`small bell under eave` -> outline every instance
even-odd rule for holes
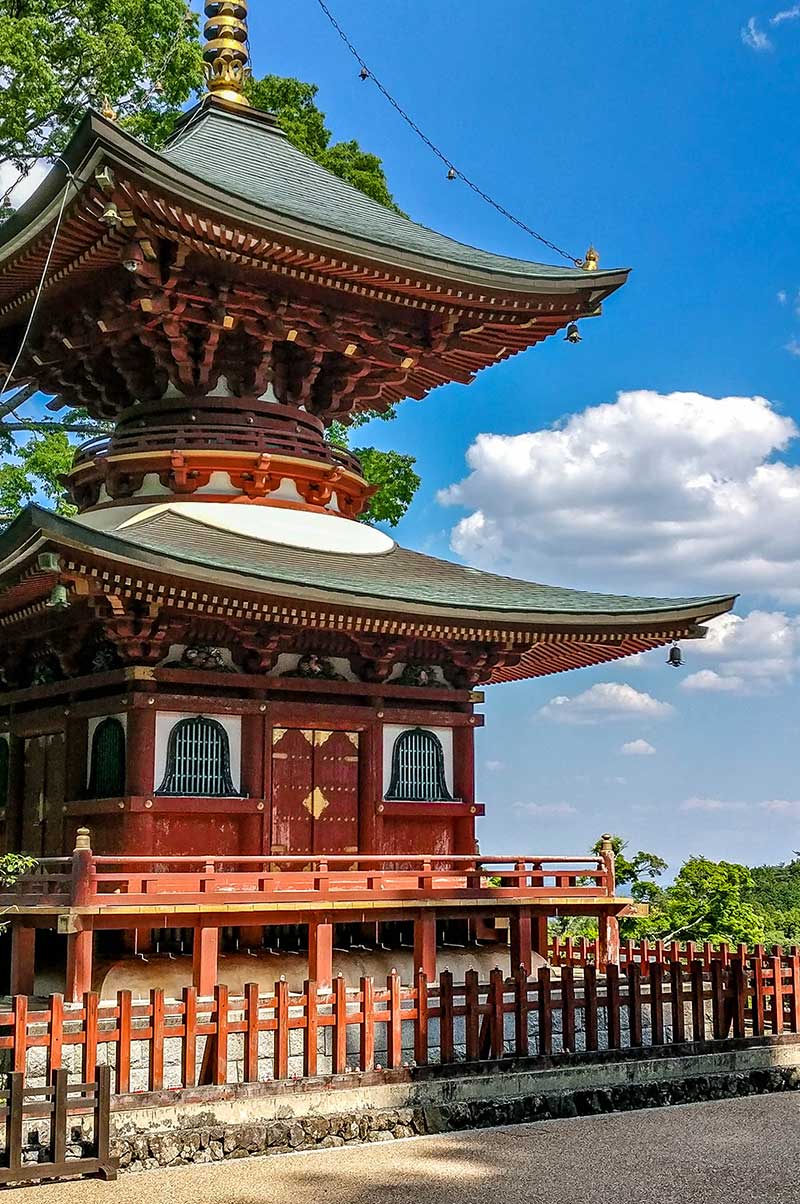
[[[582,337],[578,328],[577,324],[573,322],[568,326],[563,340],[576,345],[582,341]]]
[[[68,608],[70,604],[68,593],[66,586],[60,582],[53,586],[45,606],[51,609],[63,610]]]
[[[677,642],[675,642],[670,649],[666,663],[671,667],[675,668],[682,667],[685,663],[682,656],[681,650]]]

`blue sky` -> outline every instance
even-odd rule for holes
[[[787,859],[800,844],[797,719],[800,652],[800,462],[800,260],[798,253],[800,6],[720,2],[598,5],[509,0],[504,4],[331,0],[334,12],[375,72],[454,162],[520,217],[578,256],[594,241],[604,267],[631,266],[634,274],[598,321],[586,322],[577,349],[557,339],[481,375],[471,387],[448,386],[367,432],[371,441],[416,455],[424,486],[396,534],[405,545],[520,576],[569,586],[656,595],[741,592],[737,620],[717,628],[704,649],[687,643],[683,671],[668,670],[661,650],[643,660],[487,690],[486,727],[477,737],[478,792],[488,809],[480,834],[485,852],[581,852],[606,828],[677,863],[692,852],[756,863]],[[550,254],[454,181],[357,70],[314,0],[251,5],[253,68],[313,80],[336,139],[355,138],[382,157],[396,200],[412,217],[469,243],[536,260]]]
[[[676,863],[692,852],[753,862],[786,859],[800,845],[796,669],[799,657],[800,527],[797,421],[800,336],[797,195],[800,178],[796,117],[800,87],[800,11],[736,3],[599,5],[510,1],[499,7],[468,0],[440,7],[419,0],[379,5],[337,0],[332,8],[371,67],[450,158],[506,206],[578,256],[594,240],[605,266],[632,265],[632,279],[574,349],[558,339],[485,374],[468,388],[452,386],[402,407],[396,423],[370,432],[375,441],[415,454],[425,484],[397,534],[406,545],[537,579],[578,586],[656,594],[740,591],[740,623],[721,630],[708,650],[685,645],[686,669],[672,672],[660,651],[642,661],[487,690],[486,727],[478,736],[479,795],[488,805],[480,836],[484,850],[578,852],[606,827]],[[314,80],[336,138],[356,138],[381,156],[397,200],[414,218],[473,244],[538,259],[540,246],[454,182],[358,71],[314,1],[257,5],[251,24],[255,68]],[[610,438],[611,482],[593,460],[593,429]],[[588,490],[559,496],[570,465]],[[466,479],[458,505],[441,505],[440,492]],[[508,437],[474,447],[471,476],[466,455],[482,433]],[[563,437],[540,434],[573,415]],[[599,531],[586,530],[580,513],[599,515]],[[514,484],[503,494],[504,455]]]

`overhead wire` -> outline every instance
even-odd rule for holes
[[[461,180],[470,190],[504,217],[533,238],[566,260],[578,267],[583,265],[583,259],[574,256],[533,228],[511,212],[464,173],[425,133],[389,91],[363,58],[324,0],[316,0],[319,7],[350,53],[361,68],[361,79],[372,81],[384,97],[408,126],[428,148],[448,168],[448,178]]]

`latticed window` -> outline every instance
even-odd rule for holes
[[[420,728],[405,731],[398,736],[393,749],[390,786],[386,794],[386,800],[427,801],[448,801],[452,799],[446,783],[443,747],[440,740],[433,732]]]
[[[6,739],[0,738],[0,807],[4,808],[7,804],[8,798],[9,772],[9,743]]]
[[[209,797],[235,796],[237,792],[231,779],[229,741],[224,727],[218,721],[202,716],[180,720],[171,731],[168,743],[166,769],[163,781],[158,789],[157,794]]]
[[[95,728],[92,739],[88,793],[91,798],[112,798],[123,794],[125,790],[125,729],[119,719],[110,717],[101,721]]]

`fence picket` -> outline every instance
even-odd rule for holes
[[[49,1081],[52,1081],[53,1072],[61,1068],[63,1055],[64,998],[62,994],[55,994],[50,997],[49,1004],[50,1017],[48,1031],[47,1076]]]
[[[468,970],[465,975],[464,1001],[466,1010],[465,1021],[465,1033],[466,1055],[467,1061],[475,1061],[480,1059],[480,1037],[479,980],[477,972],[473,970]]]
[[[185,1087],[195,1087],[197,1077],[197,996],[195,987],[184,987],[182,994],[184,1029],[182,1052],[183,1082]],[[128,1068],[130,1065],[130,1008],[128,1014]]]
[[[259,991],[257,983],[250,982],[244,985],[244,1002],[246,1027],[244,1041],[244,1082],[258,1082],[259,1024]],[[310,1004],[306,1012],[310,1018],[311,1010]]]
[[[414,1059],[418,1066],[428,1065],[428,1030],[429,1026],[428,1013],[428,991],[427,976],[423,970],[419,968],[416,978],[416,1007],[417,1019],[415,1024],[414,1041]]]
[[[691,998],[693,1039],[697,1041],[705,1040],[706,1032],[704,998],[704,968],[702,959],[697,958],[692,961],[690,968]]]
[[[664,969],[663,962],[658,958],[651,964],[649,977],[651,1040],[654,1046],[664,1045],[663,975]]]
[[[585,1042],[587,1051],[596,1051],[598,1047],[598,1009],[597,986],[597,972],[595,966],[587,965],[584,971],[584,1016]]]
[[[163,1088],[164,1061],[164,993],[162,988],[153,988],[150,993],[151,1030],[149,1077],[149,1089],[154,1092]]]
[[[87,992],[84,996],[83,1004],[84,1014],[83,1082],[88,1082],[94,1079],[97,1067],[98,1010],[99,1002],[99,995],[95,992]]]
[[[275,985],[275,1000],[274,1019],[275,1023],[273,1049],[273,1075],[277,1081],[288,1077],[289,1014],[289,1004],[288,983],[282,977]]]
[[[613,963],[609,963],[606,968],[607,1029],[608,1035],[608,1049],[619,1049],[621,1045],[620,989],[619,984],[619,967]]]
[[[445,970],[440,973],[439,982],[439,1017],[440,1039],[440,1060],[442,1064],[448,1064],[454,1062],[454,1000],[453,977],[452,972]]]
[[[332,1070],[336,1074],[344,1074],[347,1069],[347,992],[346,981],[340,973],[334,980],[333,985],[334,1007],[333,1046]]]
[[[669,964],[670,982],[670,995],[672,1026],[672,1043],[683,1043],[685,1039],[685,1023],[683,981],[683,968],[679,960],[673,959]]]
[[[529,1052],[528,1021],[528,978],[524,966],[518,966],[514,975],[514,1026],[515,1056],[520,1057],[527,1057]]]
[[[562,1048],[564,1052],[574,1052],[576,1040],[575,997],[574,972],[572,966],[567,966],[562,972],[561,982]]]
[[[538,996],[539,1024],[538,1028],[539,1046],[539,1054],[544,1055],[551,1055],[553,1046],[552,1040],[553,1034],[552,1009],[552,989],[551,974],[549,966],[540,966],[538,973]]]
[[[401,986],[400,977],[397,971],[393,969],[387,979],[387,986],[389,994],[389,1022],[387,1028],[387,1042],[388,1046],[387,1055],[389,1068],[398,1069],[402,1062],[402,1029],[401,1006]]]
[[[374,980],[371,976],[365,976],[360,979],[361,1006],[360,1047],[360,1069],[365,1072],[374,1068],[375,1032],[375,1021],[374,1017],[375,1007],[374,997],[375,993]]]

